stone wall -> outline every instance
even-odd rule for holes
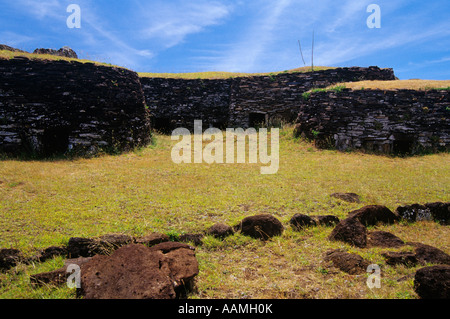
[[[381,153],[410,154],[448,150],[450,143],[450,92],[443,90],[416,91],[412,90],[394,90],[390,91],[376,90],[355,90],[345,89],[339,92],[328,91],[311,93],[309,97],[304,99],[301,105],[297,120],[295,134],[315,140],[317,145],[321,147],[334,147],[340,150],[359,149]]]
[[[62,153],[93,154],[103,150],[110,151],[124,151],[148,143],[151,139],[149,113],[145,106],[145,102],[139,78],[136,73],[125,69],[97,65],[90,63],[69,62],[64,60],[54,61],[17,57],[9,60],[0,58],[0,152],[15,155],[23,154],[41,156],[49,156]]]
[[[203,120],[203,127],[207,128],[211,126],[218,128],[224,128],[228,122],[230,98],[231,94],[231,80],[227,79],[223,80],[195,80],[152,78],[141,78],[142,87],[145,93],[146,102],[152,115],[152,125],[155,129],[168,133],[178,127],[185,127],[193,130],[194,120]]]
[[[251,127],[256,125],[262,121],[266,124],[276,124],[281,121],[288,122],[294,122],[298,114],[300,105],[302,101],[302,94],[307,91],[313,88],[322,88],[334,84],[342,82],[349,82],[367,80],[394,80],[395,77],[392,69],[381,69],[377,67],[362,68],[358,67],[340,68],[304,73],[282,74],[271,76],[259,76],[243,78],[238,78],[233,81],[233,88],[232,97],[230,105],[230,122],[232,126],[241,127]]]
[[[340,68],[304,73],[283,73],[276,75],[244,77],[214,80],[186,80],[180,79],[146,78],[141,79],[147,104],[153,115],[155,127],[168,131],[180,126],[192,129],[194,119],[203,120],[203,126],[228,127],[253,127],[261,123],[268,124],[281,121],[294,122],[297,116],[302,98],[302,94],[312,88],[323,87],[336,83],[366,80],[395,80],[393,69],[381,69],[377,67],[362,68],[353,67],[351,68]]]

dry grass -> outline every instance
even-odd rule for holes
[[[450,80],[397,80],[393,81],[370,81],[348,82],[342,83],[338,85],[344,86],[349,89],[357,90],[366,89],[372,90],[376,89],[383,90],[397,90],[402,89],[419,90],[442,89],[446,89],[450,88]],[[331,88],[335,86],[335,85],[329,87]]]
[[[261,76],[270,76],[287,73],[302,73],[311,71],[311,67],[303,67],[299,68],[288,70],[269,73],[250,73],[228,72],[218,72],[220,71],[185,73],[138,73],[140,77],[163,78],[189,79],[224,79],[240,77]],[[319,66],[314,68],[315,71],[331,69],[334,68],[328,67]]]
[[[7,50],[0,50],[0,59],[12,59],[16,57],[23,57],[27,58],[31,60],[36,60],[59,61],[77,62],[82,63],[92,63],[96,65],[124,68],[115,65],[83,59],[77,59],[58,56],[47,54],[37,54],[22,52],[15,52]]]
[[[0,162],[0,248],[15,247],[31,255],[36,249],[67,243],[72,236],[93,237],[111,233],[124,233],[138,237],[151,232],[174,234],[201,232],[218,221],[233,225],[246,216],[261,213],[272,213],[287,226],[283,235],[264,242],[236,234],[222,241],[208,236],[196,250],[200,266],[196,292],[189,298],[416,298],[413,288],[413,275],[417,268],[393,267],[386,265],[379,248],[361,249],[328,240],[332,227],[313,227],[300,232],[293,231],[288,225],[289,219],[296,213],[315,215],[332,214],[344,219],[349,211],[371,204],[382,204],[393,210],[399,205],[449,200],[450,155],[446,153],[406,158],[396,158],[355,153],[317,150],[308,142],[292,138],[292,127],[280,131],[280,169],[276,175],[260,175],[260,164],[174,164],[169,156],[174,142],[167,136],[157,135],[157,144],[128,154],[70,161],[28,161],[6,160]],[[29,275],[58,268],[63,259],[57,259],[41,265],[27,266],[21,265],[5,274],[0,274],[0,298],[73,298],[74,294],[66,288],[54,288],[32,289],[29,284]],[[382,288],[370,290],[365,283],[367,275],[351,276],[323,262],[323,254],[329,249],[342,248],[359,254],[372,262],[380,265],[382,270]],[[409,225],[402,223],[378,228],[391,232],[406,241],[417,241],[437,247],[450,254],[449,228],[433,222],[422,222]],[[337,191],[359,193],[362,198],[362,204],[350,204],[328,196]]]

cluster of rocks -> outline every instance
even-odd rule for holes
[[[74,50],[67,46],[64,46],[58,50],[41,48],[36,49],[33,53],[36,54],[47,54],[64,57],[78,59],[78,56]]]
[[[110,234],[96,238],[70,238],[67,247],[50,247],[41,251],[33,257],[25,258],[17,249],[0,249],[0,269],[7,269],[20,263],[42,262],[50,258],[63,255],[67,257],[65,264],[62,268],[50,272],[35,274],[30,277],[30,282],[36,286],[49,285],[65,285],[72,273],[74,265],[79,267],[80,285],[77,290],[77,294],[87,299],[173,299],[182,297],[194,288],[194,279],[198,273],[198,264],[195,254],[195,248],[185,243],[169,241],[169,237],[164,234],[155,233],[139,238],[135,238],[122,234]]]
[[[65,46],[57,50],[54,49],[38,48],[33,51],[33,54],[47,54],[64,57],[78,59],[78,55],[77,54],[74,50],[67,46]],[[28,53],[28,52],[2,44],[0,44],[0,50],[3,50],[15,52]]]
[[[385,224],[391,224],[402,219],[410,221],[423,220],[415,218],[421,214],[411,214],[417,212],[417,207],[427,207],[427,219],[433,219],[447,226],[450,216],[449,211],[450,203],[431,203],[433,204],[420,205],[416,204],[397,208],[395,213],[384,206],[376,205],[367,206],[349,213],[348,217],[338,223],[329,236],[329,240],[345,242],[359,248],[380,247],[387,248],[412,247],[414,251],[389,251],[382,253],[386,263],[391,266],[402,265],[409,267],[430,264],[440,264],[435,266],[421,268],[416,273],[414,279],[414,289],[420,298],[442,298],[446,299],[450,297],[450,256],[438,248],[416,242],[405,242],[393,234],[383,231],[368,231],[366,226],[374,226],[380,223]],[[341,270],[351,274],[364,273],[371,263],[358,255],[339,250],[327,251],[324,261],[330,261]]]
[[[42,262],[50,258],[63,255],[67,257],[64,267],[54,271],[31,276],[31,282],[35,285],[66,283],[69,276],[68,267],[74,265],[80,266],[81,284],[76,293],[88,299],[181,298],[194,289],[194,279],[198,274],[198,264],[195,254],[195,248],[187,243],[201,246],[204,236],[209,235],[221,240],[237,232],[261,240],[268,240],[273,237],[281,235],[285,229],[283,223],[271,214],[260,214],[246,217],[233,227],[219,222],[201,233],[180,235],[177,242],[171,241],[167,234],[153,233],[137,238],[122,234],[110,234],[95,238],[72,237],[65,247],[50,247],[38,252],[35,256],[25,258],[18,249],[0,249],[0,270],[6,270],[20,263]],[[431,203],[433,204],[401,206],[394,212],[383,205],[371,205],[349,212],[348,217],[342,220],[333,215],[311,216],[296,213],[289,221],[289,226],[298,231],[310,227],[321,225],[334,227],[327,239],[334,241],[340,241],[359,248],[381,247],[386,248],[410,247],[409,251],[387,251],[382,254],[387,264],[392,266],[401,265],[409,267],[431,263],[437,265],[420,269],[416,272],[414,286],[418,295],[423,298],[448,298],[450,294],[450,256],[438,248],[416,242],[405,242],[390,232],[374,230],[368,231],[367,226],[375,226],[380,224],[392,224],[404,218],[409,221],[424,214],[413,214],[419,207],[428,209],[427,216],[448,226],[450,203]],[[328,250],[323,257],[324,261],[351,275],[366,273],[368,267],[371,263],[357,254],[348,252],[342,249]],[[354,202],[360,199],[358,195],[336,193],[331,196]],[[414,220],[424,220],[420,218]]]

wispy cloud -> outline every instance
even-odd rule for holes
[[[26,12],[30,15],[36,18],[41,20],[50,18],[55,19],[55,18],[60,19],[64,19],[64,15],[65,9],[64,5],[62,1],[54,0],[43,0],[39,1],[31,0],[15,0],[10,3],[14,5],[22,11]]]
[[[307,63],[310,63],[311,41],[311,34],[315,29],[316,41],[314,59],[316,65],[341,65],[362,57],[366,57],[401,48],[407,45],[417,45],[448,36],[450,31],[450,21],[430,21],[431,9],[413,11],[408,15],[402,14],[409,2],[400,0],[393,3],[381,0],[382,14],[382,28],[378,30],[369,30],[365,22],[369,14],[366,9],[371,0],[354,1],[350,0],[339,2],[328,0],[318,2],[304,1],[284,1],[272,2],[269,6],[266,1],[260,0],[264,8],[257,17],[248,20],[248,26],[239,40],[233,43],[229,43],[228,49],[218,52],[214,55],[203,56],[196,59],[197,64],[210,69],[255,72],[274,70],[281,70],[301,66],[297,40],[301,39],[304,52],[307,57]],[[426,25],[417,22],[427,21]]]
[[[163,48],[169,48],[178,44],[184,40],[188,35],[204,31],[207,27],[219,24],[228,16],[231,10],[232,6],[213,1],[165,1],[163,2],[158,1],[150,3],[143,2],[139,3],[140,12],[137,18],[142,21],[141,28],[139,35],[142,39],[158,41]]]
[[[232,43],[225,52],[221,52],[220,56],[215,59],[214,68],[219,70],[236,71],[246,71],[253,70],[261,57],[273,43],[276,36],[275,30],[279,26],[280,20],[287,9],[288,9],[292,2],[291,0],[282,0],[274,2],[265,2],[258,15],[253,20],[249,21],[249,27],[245,30],[237,43]]]

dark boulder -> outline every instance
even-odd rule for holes
[[[0,271],[8,270],[9,269],[16,266],[19,262],[23,261],[24,258],[22,254],[19,250],[15,249],[0,249]]]
[[[393,224],[394,222],[399,220],[399,217],[386,207],[381,205],[368,205],[356,210],[349,213],[349,217],[359,220],[363,225],[368,226],[374,226],[379,223],[386,224]]]
[[[72,237],[71,239],[70,237],[67,247],[67,254],[68,258],[89,257],[91,257],[95,255],[95,249],[93,249],[95,245],[95,239],[76,237]]]
[[[444,202],[437,202],[433,203],[428,203],[424,205],[425,207],[429,209],[435,221],[438,222],[443,225],[450,225],[450,202],[442,203]]]
[[[413,205],[398,206],[395,212],[400,218],[409,222],[413,222],[427,220],[432,220],[433,218],[430,209],[423,205],[417,204],[411,204]]]
[[[337,225],[340,221],[338,217],[333,215],[319,215],[317,216],[311,216],[311,218],[315,221],[317,225],[332,226],[333,226]]]
[[[345,272],[352,275],[361,274],[366,273],[368,267],[370,263],[357,254],[351,253],[338,249],[336,250],[332,250],[325,253],[324,262],[332,262],[334,267],[336,267]]]
[[[76,52],[69,47],[65,46],[65,47],[58,49],[60,50],[48,49],[40,48],[33,51],[34,54],[47,54],[51,55],[64,57],[78,59]]]
[[[209,235],[211,235],[215,237],[215,238],[219,238],[222,239],[228,236],[230,236],[234,234],[233,228],[230,226],[222,223],[218,223],[208,228],[209,229],[205,232]]]
[[[400,247],[406,244],[401,240],[401,239],[394,235],[388,232],[384,231],[371,231],[373,232],[369,232],[367,238],[367,242],[368,246],[373,247],[380,247],[391,248]]]
[[[450,265],[450,256],[443,251],[435,247],[428,245],[420,243],[407,243],[415,247],[414,251],[418,260],[423,264],[429,263],[438,264],[445,264]]]
[[[339,222],[329,235],[329,239],[333,241],[340,241],[348,243],[354,246],[362,248],[366,247],[367,243],[367,230],[365,226],[360,222],[356,219],[352,218],[348,218]]]
[[[386,264],[393,266],[398,265],[403,265],[408,267],[412,267],[418,264],[418,260],[415,253],[413,252],[384,252],[386,253],[382,253],[382,255],[385,259],[386,260]]]
[[[434,266],[422,268],[417,271],[414,278],[414,289],[421,299],[450,299],[450,266],[446,265],[440,265],[438,266]]]
[[[316,226],[316,223],[314,219],[307,215],[301,214],[296,214],[291,218],[290,223],[290,225],[296,230],[300,230],[305,227]]]
[[[273,216],[269,214],[261,214],[247,217],[242,220],[239,224],[235,226],[235,229],[243,234],[254,238],[266,240],[274,236],[282,235],[284,229],[283,225],[278,219]]]
[[[198,246],[202,245],[202,241],[204,236],[204,234],[194,234],[186,233],[188,234],[184,234],[180,235],[178,240],[181,242],[185,242],[188,243],[190,242],[197,246]]]

